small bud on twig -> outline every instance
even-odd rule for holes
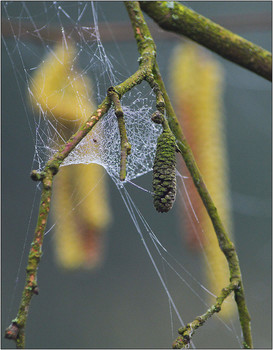
[[[10,339],[16,340],[18,336],[19,330],[19,328],[17,324],[15,323],[17,322],[12,322],[9,327],[5,330],[5,338]]]
[[[36,170],[33,170],[30,175],[31,179],[34,181],[42,181],[44,178],[45,177],[45,173],[44,172],[40,172]]]
[[[151,117],[151,119],[154,123],[161,124],[162,124],[163,120],[163,118],[164,118],[162,114],[157,110],[158,111],[155,111]]]

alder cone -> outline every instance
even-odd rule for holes
[[[158,137],[156,153],[154,161],[153,170],[153,179],[154,201],[154,206],[158,212],[168,212],[172,207],[175,200],[176,194],[176,157],[175,159],[176,147],[175,138],[171,132],[164,130],[160,136]]]

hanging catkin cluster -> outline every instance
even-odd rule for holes
[[[184,133],[195,156],[196,161],[225,226],[230,234],[232,230],[232,222],[228,183],[228,163],[224,129],[225,125],[223,111],[223,91],[224,75],[223,68],[218,60],[196,44],[188,43],[189,44],[178,45],[173,54],[171,62],[171,82],[170,86],[174,87],[173,94],[177,115],[183,127]],[[219,244],[209,217],[193,183],[186,184],[191,203],[187,200],[185,206],[181,200],[182,207],[186,209],[183,219],[183,225],[186,229],[190,246],[196,249],[204,249],[207,261],[211,266],[207,270],[207,264],[203,264],[210,288],[215,294],[219,294],[224,285],[228,284],[229,273],[225,258],[219,248]],[[235,304],[231,302],[223,303],[221,315],[228,318],[235,312]],[[187,170],[181,167],[180,172],[187,175]],[[193,224],[197,215],[199,223]]]
[[[154,206],[158,212],[168,212],[172,207],[175,200],[176,194],[176,175],[175,171],[176,167],[176,161],[175,157],[176,147],[175,138],[169,130],[163,130],[162,134],[158,137],[156,153],[154,161],[153,172],[153,179],[154,201]]]
[[[54,236],[57,259],[59,265],[68,270],[80,268],[92,269],[99,265],[103,258],[105,231],[111,219],[111,215],[107,197],[107,192],[103,168],[97,164],[74,164],[61,168],[54,182],[53,212],[57,223]],[[92,99],[92,80],[77,73],[78,68],[75,61],[77,54],[76,48],[71,42],[67,48],[60,43],[54,49],[54,54],[48,55],[33,76],[31,88],[32,88],[31,100],[33,107],[43,110],[47,119],[53,122],[60,121],[55,128],[59,135],[71,136],[72,132],[78,129],[81,123],[85,121],[95,108]],[[98,153],[98,146],[90,134],[85,138],[94,154]],[[56,147],[65,142],[60,136]],[[97,135],[103,138],[103,130]]]

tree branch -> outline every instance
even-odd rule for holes
[[[140,4],[142,9],[162,28],[166,30],[181,34],[193,40],[202,45],[226,59],[239,65],[261,76],[272,82],[272,57],[271,53],[226,29],[181,4],[174,1],[141,1]]]
[[[181,335],[174,341],[172,347],[175,349],[179,349],[187,347],[190,342],[192,337],[195,332],[195,330],[199,328],[201,326],[215,313],[216,313],[220,312],[221,308],[222,305],[224,301],[232,292],[238,288],[238,287],[237,283],[230,283],[228,287],[222,289],[221,293],[216,299],[216,303],[209,308],[206,313],[202,315],[197,317],[195,320],[190,323],[188,323],[185,327],[178,330],[178,331]]]
[[[31,174],[31,178],[35,181],[41,181],[43,186],[37,223],[28,259],[28,264],[26,270],[26,277],[25,286],[22,295],[21,301],[17,315],[5,332],[5,336],[6,338],[15,340],[17,348],[25,348],[25,330],[30,304],[33,295],[38,294],[37,279],[37,272],[42,253],[42,247],[45,229],[50,208],[53,177],[57,174],[59,167],[63,161],[68,155],[93,127],[97,122],[109,109],[111,105],[110,101],[107,97],[92,115],[69,140],[47,163],[43,171],[39,173],[35,169]]]
[[[96,110],[71,138],[53,156],[46,164],[43,172],[32,171],[31,178],[36,181],[41,181],[43,185],[39,212],[37,224],[33,240],[29,254],[25,286],[22,295],[21,301],[17,315],[5,332],[5,337],[16,341],[17,348],[25,348],[25,329],[31,300],[33,295],[37,293],[37,272],[39,263],[42,253],[42,246],[50,205],[53,178],[57,173],[62,162],[90,131],[101,118],[107,113],[111,106],[112,100],[107,96]],[[134,8],[129,6],[131,15],[131,19],[135,29],[135,36],[139,46],[139,51],[141,55],[139,68],[133,75],[117,86],[113,88],[120,98],[135,86],[144,80],[148,81],[152,88],[156,88],[157,85],[152,74],[152,70],[155,63],[155,45],[151,37],[148,27],[143,25],[143,16],[140,18],[134,18]],[[162,109],[162,98],[157,90],[155,91],[157,103]]]
[[[42,253],[42,247],[45,229],[47,221],[50,205],[52,190],[53,170],[48,170],[46,174],[41,179],[43,186],[37,224],[33,240],[29,254],[27,267],[26,270],[27,273],[25,286],[23,291],[22,298],[17,317],[13,320],[11,325],[7,329],[5,334],[6,338],[13,339],[15,340],[18,348],[24,347],[25,337],[25,326],[27,319],[30,304],[33,294],[38,294],[37,283],[37,272],[38,266]]]
[[[217,210],[210,196],[188,145],[177,120],[168,96],[155,59],[156,53],[155,45],[145,21],[138,2],[130,1],[125,3],[134,31],[139,52],[141,56],[139,68],[134,74],[122,83],[114,87],[119,99],[127,92],[135,86],[145,80],[149,83],[156,96],[157,110],[162,114],[166,108],[167,117],[169,125],[177,141],[177,145],[184,159],[215,228],[220,247],[224,253],[228,261],[230,272],[230,282],[236,286],[235,295],[245,342],[248,347],[252,347],[252,343],[250,325],[250,320],[246,305],[239,264],[237,255],[233,244],[229,239],[227,234],[218,215]],[[110,98],[107,96],[90,117],[69,140],[66,144],[61,147],[47,163],[42,172],[33,171],[31,175],[33,180],[41,181],[43,185],[41,200],[37,224],[32,245],[30,250],[27,271],[26,280],[18,313],[16,318],[6,330],[5,334],[7,338],[16,340],[18,348],[25,348],[25,328],[31,299],[33,294],[37,294],[37,284],[36,279],[38,266],[42,252],[42,246],[45,228],[50,207],[50,202],[52,190],[52,181],[63,161],[76,146],[88,133],[99,120],[108,112],[112,102]]]
[[[164,97],[168,122],[171,129],[177,141],[177,145],[182,155],[186,165],[191,175],[195,185],[204,204],[213,225],[218,241],[220,248],[223,252],[227,260],[230,273],[230,282],[238,285],[238,287],[235,291],[235,299],[237,306],[242,330],[245,343],[251,348],[253,347],[252,340],[250,320],[250,316],[246,304],[239,262],[237,254],[234,245],[231,241],[226,231],[218,214],[217,209],[210,195],[200,172],[196,163],[190,147],[187,142],[178,121],[168,95],[157,64],[156,63],[154,71],[155,78],[159,85]]]
[[[237,305],[240,321],[245,343],[251,348],[253,348],[250,322],[250,318],[246,304],[241,274],[238,257],[234,245],[231,241],[226,231],[218,214],[217,209],[210,195],[195,161],[193,154],[186,140],[178,121],[168,95],[156,61],[153,67],[153,75],[164,98],[167,117],[169,125],[177,141],[177,145],[182,155],[196,187],[205,206],[214,227],[216,233],[220,248],[223,252],[228,262],[230,274],[230,282],[237,286],[235,290],[235,298]],[[136,37],[138,36],[137,44],[139,52],[141,53],[143,36],[139,36],[140,30],[145,31],[145,38],[154,48],[155,45],[139,7],[144,2],[132,2],[125,2],[126,7],[130,17]],[[170,6],[171,2],[164,2],[164,6]],[[147,2],[151,5],[155,2]],[[138,21],[138,27],[134,24]]]

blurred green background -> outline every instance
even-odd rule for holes
[[[33,296],[27,326],[27,348],[169,348],[180,324],[174,318],[174,334],[172,334],[168,301],[165,293],[114,184],[109,177],[109,190],[114,219],[107,233],[105,260],[100,268],[92,272],[84,271],[69,273],[58,269],[54,260],[52,231],[45,238],[42,258],[38,273],[39,297]],[[229,161],[233,220],[237,251],[239,256],[249,311],[251,315],[254,344],[255,348],[271,348],[271,115],[271,83],[248,71],[219,57],[226,70],[225,99],[226,132]],[[35,225],[39,198],[39,192],[34,199],[36,184],[30,180],[34,150],[29,124],[34,122],[21,101],[26,98],[27,85],[24,71],[20,71],[20,56],[13,56],[14,38],[2,34],[15,63],[13,68],[2,40],[2,333],[16,315],[24,282],[27,256]],[[271,2],[244,1],[230,2],[199,2],[191,1],[182,3],[223,25],[266,49],[271,51]],[[187,249],[180,232],[177,216],[177,204],[172,212],[163,217],[153,211],[151,196],[129,185],[130,193],[151,226],[168,249],[192,274],[202,282],[201,257]],[[127,36],[123,41],[113,30],[111,40],[104,43],[107,54],[113,55],[118,62],[117,68],[125,77],[137,69],[138,53],[126,11],[122,2],[101,2],[96,5],[99,20],[106,23],[111,34],[111,22],[120,22],[129,26]],[[238,348],[239,344],[234,332],[228,329],[214,316],[206,325],[197,331],[193,339],[197,348]],[[206,309],[187,287],[179,281],[174,273],[168,277],[168,283],[185,323],[189,322]],[[162,40],[163,31],[153,25],[153,32],[158,50],[157,58],[163,76],[167,83],[168,61],[172,50],[181,39],[173,34]],[[23,59],[30,66],[36,67],[40,63],[30,50],[35,51],[42,59],[45,51],[39,43],[29,40],[24,43],[31,46],[31,50],[20,49]],[[26,6],[34,21],[44,13],[44,22],[52,24],[52,20],[46,10],[47,4],[40,2],[27,2]],[[16,2],[7,8],[12,20],[30,21],[21,2]],[[151,173],[135,181],[140,185],[151,190]],[[61,2],[62,6],[71,16],[78,6],[73,2]],[[228,326],[236,328],[236,334],[240,339],[240,329],[236,314],[232,325],[227,321]],[[15,343],[2,339],[2,348],[13,348]],[[18,82],[25,95],[21,97],[14,73],[16,68]],[[87,23],[92,14],[87,12],[81,23]],[[4,9],[6,5],[2,1],[2,18],[6,17]],[[203,291],[197,286],[197,291],[205,298]],[[22,250],[25,246],[25,252],[21,261]],[[21,269],[16,281],[19,265]],[[29,215],[33,209],[32,220]]]

